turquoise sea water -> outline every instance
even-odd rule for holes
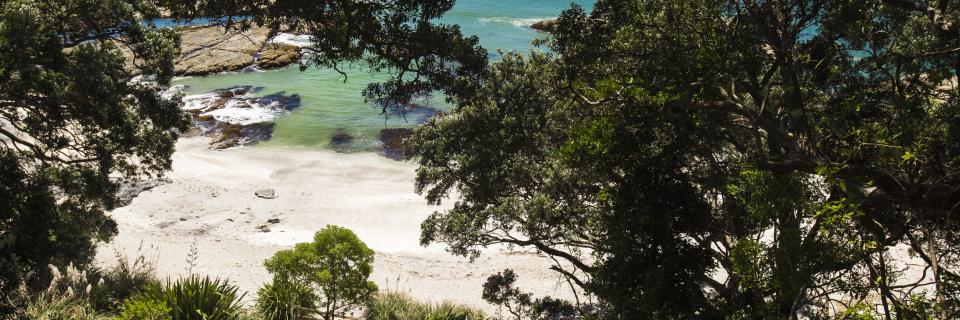
[[[379,149],[379,130],[386,128],[413,127],[421,114],[408,114],[405,119],[395,115],[386,117],[380,113],[380,108],[363,102],[361,92],[368,83],[377,81],[379,77],[355,68],[347,68],[348,80],[345,84],[342,77],[334,71],[312,68],[302,72],[295,67],[259,72],[243,72],[179,79],[173,83],[187,86],[185,94],[197,94],[235,86],[259,86],[258,95],[267,95],[279,93],[286,95],[298,95],[301,99],[301,106],[286,116],[275,121],[274,133],[271,140],[257,144],[261,147],[329,148],[331,137],[339,132],[345,132],[354,137],[349,146],[350,151],[375,151]],[[459,0],[454,8],[443,17],[439,22],[460,25],[464,34],[478,36],[482,45],[492,53],[492,59],[497,59],[496,49],[525,52],[533,48],[531,40],[545,36],[526,27],[534,21],[555,17],[570,5],[571,1],[542,0],[508,1],[504,0]],[[442,110],[450,108],[444,104],[439,96],[423,103]],[[575,1],[589,10],[593,1]]]

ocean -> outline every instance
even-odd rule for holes
[[[330,139],[345,134],[353,137],[347,141],[338,141],[335,150],[350,152],[374,152],[380,150],[379,131],[385,128],[410,128],[436,110],[450,110],[441,97],[426,98],[419,103],[427,107],[409,112],[405,116],[381,114],[381,108],[364,102],[361,93],[368,83],[383,80],[383,75],[372,75],[357,67],[346,67],[347,82],[336,71],[312,67],[303,72],[295,65],[282,69],[262,71],[227,73],[198,77],[181,78],[174,81],[174,85],[183,85],[185,94],[192,95],[238,86],[253,86],[257,96],[275,95],[295,96],[300,99],[300,106],[276,120],[272,138],[253,146],[258,148],[281,147],[324,149],[334,148]],[[527,28],[533,22],[558,16],[562,10],[570,6],[571,1],[539,0],[516,1],[496,0],[459,0],[453,9],[437,22],[460,25],[463,34],[479,36],[481,45],[491,52],[491,59],[498,59],[497,50],[524,52],[546,49],[532,47],[531,43],[535,38],[549,36]],[[590,10],[593,1],[573,1]]]

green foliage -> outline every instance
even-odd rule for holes
[[[882,317],[909,313],[910,294],[924,286],[898,269],[907,259],[890,254],[892,247],[909,247],[929,273],[942,275],[931,298],[936,319],[950,319],[959,314],[951,281],[960,271],[960,90],[955,80],[960,72],[960,8],[949,1],[934,5],[895,1],[630,1],[598,0],[591,13],[575,5],[561,14],[548,46],[555,53],[505,54],[469,94],[453,96],[455,107],[451,115],[430,119],[408,141],[412,157],[419,163],[415,188],[435,205],[452,193],[459,195],[451,209],[431,215],[422,225],[422,243],[446,243],[450,252],[476,259],[483,248],[496,244],[529,247],[558,260],[553,269],[601,303],[604,317],[665,319],[718,318],[776,319],[837,317],[836,300],[853,306],[870,296],[886,308]],[[504,301],[523,301],[518,291],[490,297],[515,297]]]
[[[315,299],[309,289],[279,282],[280,283],[266,284],[258,290],[258,298],[256,306],[257,310],[262,317],[267,320],[292,320],[305,319],[307,316],[315,313],[313,304]]]
[[[436,305],[417,301],[406,294],[398,292],[382,292],[374,295],[366,305],[364,319],[371,320],[481,320],[486,318],[482,311],[465,306],[452,303],[446,301]]]
[[[161,98],[160,90],[170,82],[178,40],[171,31],[153,28],[141,21],[160,15],[153,2],[64,0],[58,1],[14,0],[0,2],[0,155],[0,293],[8,292],[19,285],[28,270],[40,270],[32,286],[41,286],[51,278],[45,271],[48,264],[86,266],[92,259],[96,243],[109,240],[116,232],[116,224],[103,213],[116,205],[114,195],[120,181],[160,174],[169,167],[177,131],[186,129],[188,124],[179,107],[179,101]],[[127,69],[121,50],[125,46],[139,62]],[[134,81],[135,73],[154,79],[157,85]]]
[[[156,276],[154,265],[146,260],[142,253],[137,256],[132,261],[118,252],[115,256],[117,260],[115,265],[111,266],[100,272],[101,280],[98,285],[93,287],[91,294],[91,302],[97,310],[110,311],[116,311],[127,308],[125,304],[128,298],[136,293],[162,284]]]
[[[168,282],[162,286],[154,286],[136,295],[126,302],[124,311],[127,311],[126,306],[132,306],[142,310],[153,312],[160,306],[167,308],[169,319],[176,320],[234,320],[239,319],[243,312],[240,302],[244,294],[238,295],[238,288],[225,280],[213,279],[206,277],[191,276],[184,279],[179,279],[173,282]]]
[[[497,274],[490,276],[485,283],[482,296],[484,300],[501,308],[501,312],[514,319],[549,320],[568,320],[588,318],[595,313],[583,308],[579,308],[566,301],[555,299],[549,297],[533,299],[532,294],[523,292],[514,286],[516,275],[511,269],[507,269]]]
[[[280,251],[265,262],[266,269],[274,276],[271,290],[277,290],[293,288],[310,288],[302,294],[298,289],[294,295],[302,306],[312,306],[317,308],[313,311],[325,319],[330,320],[345,314],[364,304],[377,289],[373,282],[367,280],[372,270],[374,253],[348,229],[336,226],[327,226],[315,234],[313,242],[297,244],[294,249]],[[292,306],[298,303],[285,303],[276,306]]]
[[[167,307],[163,301],[144,297],[138,297],[136,298],[124,300],[122,311],[118,317],[118,320],[167,320],[172,319],[171,312],[171,308]]]
[[[862,302],[855,305],[849,307],[842,311],[837,317],[837,319],[844,320],[877,320],[882,318],[879,315],[875,314],[870,305]]]

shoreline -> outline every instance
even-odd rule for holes
[[[420,222],[432,212],[449,208],[451,200],[438,207],[428,206],[423,198],[413,192],[414,164],[393,160],[371,152],[346,154],[301,148],[251,147],[211,150],[205,137],[191,137],[178,140],[171,171],[165,177],[172,181],[139,194],[130,204],[109,213],[118,223],[119,233],[110,244],[101,244],[97,257],[97,265],[108,266],[117,261],[115,251],[132,259],[141,254],[155,263],[158,277],[165,279],[186,274],[189,268],[188,257],[193,246],[197,253],[193,268],[194,274],[227,277],[247,293],[246,300],[251,304],[259,287],[270,279],[262,263],[277,251],[290,248],[294,243],[309,241],[315,231],[329,224],[339,225],[352,230],[377,253],[371,279],[383,290],[397,290],[407,292],[416,298],[433,302],[448,301],[467,304],[492,312],[496,308],[481,299],[482,286],[487,277],[509,267],[519,274],[518,287],[539,296],[572,298],[573,294],[558,274],[548,269],[552,261],[532,252],[489,248],[473,263],[445,252],[440,244],[424,248],[419,245]],[[278,198],[266,199],[254,195],[260,189],[274,189]]]

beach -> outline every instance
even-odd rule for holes
[[[251,304],[258,288],[271,279],[262,263],[277,251],[290,248],[296,243],[310,241],[314,232],[329,224],[350,228],[376,253],[372,280],[383,290],[407,292],[416,298],[437,302],[444,300],[478,306],[493,312],[495,307],[481,300],[482,285],[488,276],[510,267],[519,275],[518,286],[539,296],[574,298],[566,282],[555,272],[548,270],[551,260],[532,252],[489,247],[475,262],[446,253],[441,245],[423,247],[419,244],[420,222],[431,213],[452,206],[452,199],[439,206],[430,206],[413,189],[415,163],[391,160],[373,153],[344,154],[326,150],[265,147],[244,147],[212,151],[206,138],[192,137],[178,141],[171,171],[165,177],[171,182],[140,193],[129,205],[114,210],[109,214],[118,223],[119,233],[111,242],[100,246],[97,261],[102,268],[116,263],[118,254],[132,259],[141,254],[153,262],[161,279],[174,278],[190,273],[228,279],[247,292],[246,301]],[[274,198],[261,198],[257,192],[274,190]]]

